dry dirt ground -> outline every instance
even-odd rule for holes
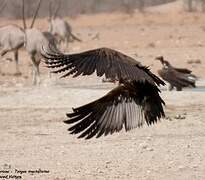
[[[165,109],[167,117],[156,125],[133,130],[127,133],[123,132],[98,139],[86,140],[80,140],[67,132],[68,126],[61,122],[65,119],[65,113],[71,111],[71,108],[84,104],[101,96],[110,90],[114,85],[108,83],[102,84],[100,79],[95,76],[89,77],[81,77],[77,79],[68,78],[59,80],[57,74],[48,79],[48,70],[41,65],[41,83],[38,87],[31,86],[31,72],[30,59],[23,49],[20,53],[20,67],[22,75],[17,77],[13,75],[15,67],[13,63],[1,59],[0,66],[4,75],[0,75],[0,150],[0,180],[6,175],[20,176],[24,179],[48,180],[70,180],[110,179],[157,180],[161,179],[168,180],[205,180],[205,95],[203,91],[188,90],[180,92],[173,91],[169,92],[163,90],[161,94],[166,103]],[[143,64],[149,66],[155,74],[161,65],[153,59],[158,55],[163,55],[175,66],[190,68],[201,80],[196,84],[203,87],[205,76],[205,15],[198,13],[187,14],[179,12],[177,3],[166,6],[156,7],[147,11],[144,15],[137,13],[131,16],[118,13],[110,14],[101,14],[93,16],[80,16],[73,19],[66,19],[72,24],[74,33],[83,39],[82,43],[77,42],[70,44],[70,53],[104,46],[114,48],[134,57]],[[43,19],[36,23],[37,27],[45,30],[47,26],[47,20]],[[49,170],[49,173],[24,173],[20,175],[20,171],[37,170]],[[1,19],[0,25],[15,23],[21,25],[20,21],[7,21]],[[188,60],[200,60],[202,64],[187,64]],[[99,33],[99,39],[92,38]],[[9,173],[1,172],[8,169]]]

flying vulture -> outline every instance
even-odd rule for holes
[[[164,60],[164,58],[163,56],[159,56],[155,58],[157,59],[155,60],[160,60],[161,64],[162,62],[163,68],[160,70],[158,70],[158,74],[159,74],[161,78],[168,82],[170,85],[169,90],[173,90],[174,86],[175,87],[177,91],[181,91],[183,87],[195,87],[196,77],[196,76],[190,73],[193,72],[188,69],[182,68],[176,68],[171,65],[168,61]]]
[[[53,73],[64,73],[61,77],[71,76],[76,77],[80,75],[92,75],[95,71],[98,77],[105,75],[106,78],[116,79],[119,81],[119,85],[102,97],[92,102],[77,108],[73,108],[73,112],[67,114],[68,120],[64,121],[66,124],[75,124],[68,129],[72,134],[81,134],[77,137],[88,139],[94,137],[98,137],[120,131],[124,127],[126,131],[142,126],[145,122],[148,126],[155,123],[161,118],[165,116],[163,108],[165,104],[159,94],[160,90],[158,88],[159,85],[166,85],[163,81],[152,73],[147,67],[143,66],[134,59],[122,53],[112,49],[106,48],[99,48],[75,54],[64,54],[58,51],[52,50],[51,54],[45,51],[41,53],[48,68],[54,68]]]

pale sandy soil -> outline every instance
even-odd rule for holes
[[[0,66],[5,75],[0,77],[0,156],[0,170],[10,168],[11,174],[20,175],[14,173],[15,169],[22,170],[36,169],[49,170],[50,174],[23,174],[22,179],[34,179],[65,180],[76,179],[82,180],[99,179],[122,179],[157,180],[161,179],[168,180],[205,180],[205,93],[188,90],[181,92],[171,91],[173,92],[161,91],[166,104],[165,110],[168,117],[154,126],[137,129],[127,133],[123,132],[114,135],[88,141],[76,139],[76,136],[70,135],[67,131],[68,126],[61,122],[66,119],[65,113],[71,111],[71,107],[78,106],[100,97],[111,89],[114,85],[101,83],[101,79],[94,76],[75,80],[71,78],[58,80],[58,75],[53,75],[51,79],[48,78],[48,70],[42,66],[41,86],[35,87],[31,86],[31,71],[30,60],[23,49],[20,53],[20,63],[22,76],[17,77],[13,76],[14,68],[13,62],[1,61]],[[158,55],[164,55],[173,65],[192,69],[194,73],[202,79],[205,79],[205,14],[185,14],[173,9],[173,4],[171,12],[161,12],[156,10],[163,10],[168,7],[154,8],[144,15],[136,13],[132,17],[118,13],[112,14],[103,14],[92,16],[81,16],[74,19],[68,19],[72,25],[74,32],[84,40],[81,44],[77,42],[70,44],[70,51],[75,52],[103,46],[114,48],[134,57],[144,65],[149,65],[155,74],[160,67],[159,62],[152,60]],[[47,27],[46,20],[39,20],[36,25],[44,31]],[[187,60],[195,60],[200,59],[202,64],[187,64]],[[99,32],[99,41],[91,39]],[[1,20],[0,25],[10,23],[10,21]],[[204,81],[200,81],[197,85],[204,86]]]

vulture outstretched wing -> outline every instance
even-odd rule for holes
[[[88,139],[94,136],[99,137],[104,134],[105,135],[111,134],[115,132],[119,132],[124,126],[126,131],[130,130],[134,128],[142,126],[145,122],[149,125],[153,124],[162,117],[164,117],[163,104],[164,104],[163,100],[159,96],[157,87],[152,85],[147,82],[143,83],[139,82],[135,82],[129,86],[121,85],[112,90],[105,96],[95,101],[80,107],[73,109],[73,113],[67,114],[68,118],[71,118],[64,122],[68,124],[74,123],[76,124],[68,129],[72,134],[76,134],[81,133],[79,138],[84,138]],[[134,91],[136,87],[137,91]]]
[[[119,79],[125,80],[148,81],[153,84],[155,83],[159,85],[160,84],[164,85],[164,82],[152,73],[150,72],[148,68],[143,66],[138,62],[134,59],[118,51],[107,48],[101,48],[87,51],[81,53],[73,54],[63,54],[56,51],[55,50],[51,53],[42,53],[42,55],[45,59],[45,63],[46,63],[48,68],[58,68],[52,73],[60,73],[65,72],[65,74],[61,77],[65,77],[73,74],[73,77],[76,77],[80,75],[90,75],[96,71],[97,76],[101,76],[105,75],[106,78],[121,80]]]
[[[54,51],[50,53],[46,53],[42,54],[45,59],[45,62],[49,68],[59,68],[53,73],[60,73],[66,71],[63,77],[71,75],[74,77],[81,75],[90,75],[96,71],[98,76],[104,75],[108,78],[117,78],[120,82],[119,86],[110,91],[110,92],[101,98],[95,101],[77,108],[73,108],[73,112],[67,114],[69,119],[65,121],[66,124],[75,124],[68,129],[73,134],[80,134],[79,138],[84,138],[88,139],[95,136],[98,137],[120,131],[124,126],[126,131],[142,126],[145,122],[149,125],[155,123],[162,117],[164,117],[164,112],[163,108],[164,102],[159,95],[159,90],[157,86],[161,84],[164,85],[163,81],[153,74],[145,67],[130,57],[111,49],[103,48],[92,50],[77,54],[63,54],[58,51]]]

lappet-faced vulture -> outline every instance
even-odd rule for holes
[[[65,72],[64,77],[71,75],[74,77],[81,75],[90,75],[96,71],[97,76],[101,76],[105,75],[106,78],[116,79],[119,80],[119,85],[113,89],[104,96],[90,103],[77,108],[73,108],[73,112],[67,114],[68,120],[64,121],[66,124],[75,124],[68,129],[73,134],[80,134],[79,138],[84,138],[88,139],[94,137],[94,136],[99,137],[102,135],[106,135],[118,132],[124,127],[126,131],[142,126],[145,122],[148,126],[155,123],[161,118],[165,116],[163,108],[164,102],[160,96],[158,86],[166,84],[162,80],[153,74],[147,67],[143,66],[134,59],[118,51],[107,48],[101,48],[74,54],[63,54],[58,51],[50,53],[44,52],[42,53],[48,68],[54,68],[58,69],[52,72],[59,73]]]
[[[169,90],[171,90],[175,87],[177,91],[181,91],[183,87],[195,87],[196,77],[195,75],[191,74],[192,71],[188,69],[184,68],[176,68],[171,65],[168,61],[164,60],[163,56],[159,56],[155,58],[157,59],[155,60],[159,60],[162,64],[163,65],[162,69],[158,70],[158,74],[159,74],[161,78],[168,82],[170,85]]]

